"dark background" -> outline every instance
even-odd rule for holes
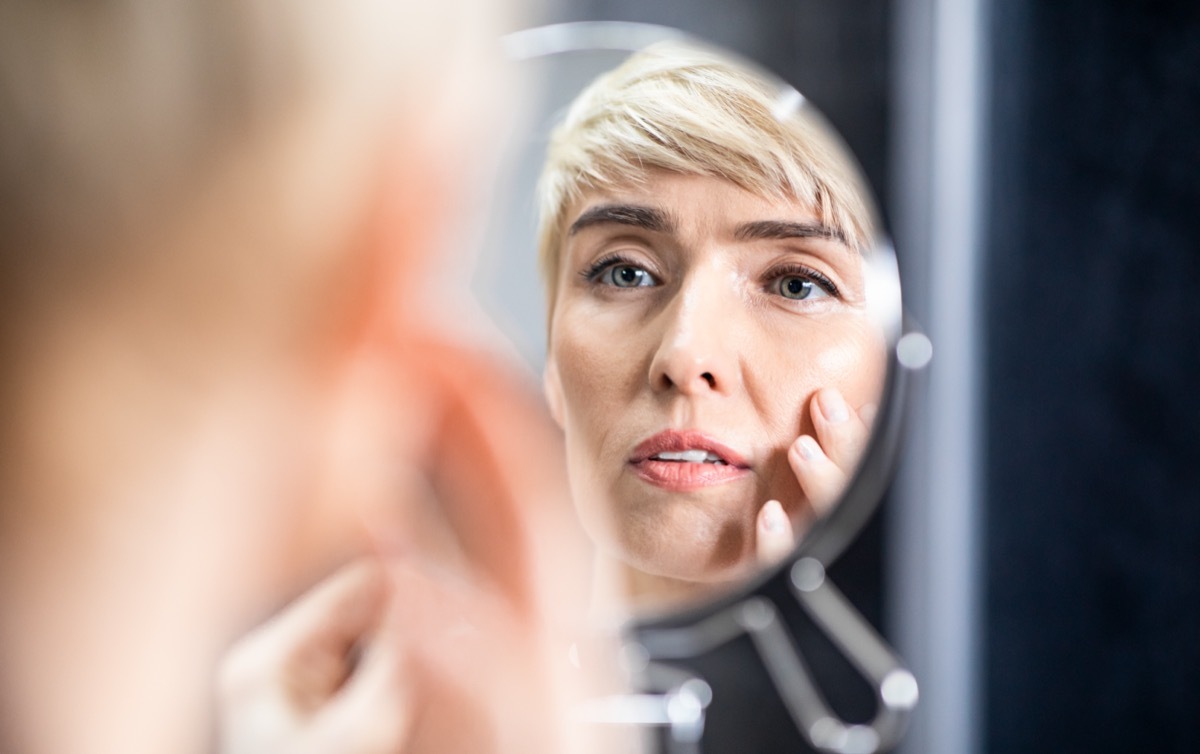
[[[985,611],[984,669],[986,749],[991,752],[1195,752],[1200,746],[1200,3],[1044,1],[995,2],[990,43],[994,46],[989,231],[983,290],[986,296]]]
[[[994,754],[1082,752],[1194,752],[1200,743],[1200,2],[997,0],[984,6],[984,233],[980,272],[981,416],[974,431],[981,449],[980,524],[979,744]],[[891,175],[896,87],[893,26],[905,3],[870,0],[659,1],[576,0],[550,14],[550,20],[621,19],[674,25],[758,59],[786,77],[822,109],[855,150],[888,212],[889,187],[905,185],[904,176]],[[772,704],[754,704],[756,669],[746,663],[713,670],[717,696],[707,751],[795,751],[794,739],[775,729],[788,723]],[[886,636],[889,594],[883,592],[889,504],[831,570],[832,579]],[[900,249],[901,256],[923,254],[923,249]]]

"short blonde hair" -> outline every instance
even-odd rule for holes
[[[278,289],[286,267],[302,257],[299,245],[317,246],[338,211],[363,198],[348,191],[366,192],[398,121],[433,130],[434,101],[450,86],[448,70],[475,28],[496,31],[480,20],[497,14],[482,0],[427,4],[386,0],[350,0],[334,4],[313,0],[6,0],[0,4],[0,294],[0,311],[13,311],[12,296],[60,307],[76,295],[66,284],[95,288],[140,269],[182,266],[189,252],[161,236],[182,233],[195,237],[197,220],[207,212],[207,226],[247,239],[246,249],[232,247],[225,237],[196,250],[197,263],[211,268],[227,261],[259,260],[265,286]]]
[[[630,57],[622,65],[598,78],[574,100],[562,123],[552,133],[538,189],[540,267],[547,286],[548,304],[552,308],[556,293],[567,214],[585,192],[643,182],[652,169],[715,177],[762,196],[793,199],[811,206],[822,223],[860,251],[873,239],[875,221],[854,161],[827,124],[792,90],[726,55],[691,44],[672,42],[656,44]]]

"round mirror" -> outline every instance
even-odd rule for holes
[[[544,380],[548,403],[564,434],[573,502],[596,551],[596,604],[648,615],[733,595],[801,554],[831,561],[866,519],[878,499],[878,488],[848,495],[866,458],[885,446],[901,310],[896,263],[856,160],[812,104],[787,83],[745,61],[669,29],[639,25],[588,23],[531,29],[505,39],[532,107],[496,196],[488,242],[474,281],[476,296]]]

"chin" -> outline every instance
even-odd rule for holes
[[[627,562],[647,575],[704,585],[718,587],[724,584],[744,579],[753,569],[755,560],[749,555],[730,562],[716,564],[699,562],[708,554],[704,552],[698,552],[691,556],[685,554],[681,557],[667,559],[650,557],[644,558],[631,557]]]
[[[683,521],[662,517],[652,521],[644,521],[642,526],[628,527],[621,531],[617,545],[626,563],[647,575],[702,584],[717,585],[743,577],[753,568],[755,558],[752,522],[723,518],[715,521],[690,509]]]

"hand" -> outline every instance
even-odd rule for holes
[[[816,437],[801,435],[788,449],[788,461],[814,513],[819,516],[826,515],[845,490],[851,474],[855,471],[869,437],[876,409],[875,404],[866,404],[856,411],[851,409],[837,388],[823,388],[814,396],[810,409]],[[794,549],[796,542],[796,526],[779,501],[770,499],[760,510],[757,519],[757,550],[759,562],[765,564],[777,562]]]
[[[288,754],[416,754],[420,752],[516,752],[573,754],[586,748],[569,734],[569,708],[599,674],[576,671],[566,663],[566,639],[585,610],[587,550],[564,522],[571,508],[563,503],[566,485],[553,463],[537,471],[528,468],[527,457],[553,457],[561,451],[556,433],[527,397],[490,361],[440,343],[407,344],[405,395],[417,395],[432,418],[426,424],[429,434],[409,456],[422,462],[424,485],[404,486],[396,496],[405,502],[362,507],[364,526],[376,554],[335,573],[237,644],[223,663],[219,693],[221,754],[281,752]],[[428,509],[437,513],[419,526],[411,511]]]
[[[561,751],[553,744],[555,707],[549,698],[539,668],[538,646],[530,625],[495,590],[413,562],[365,558],[337,572],[232,647],[222,666],[218,694],[222,754],[409,754],[450,751]]]
[[[388,609],[390,592],[382,567],[367,559],[343,568],[235,645],[227,655],[220,672],[218,695],[221,725],[221,753],[230,754],[257,752],[380,754],[402,751],[411,723],[410,684],[396,643],[376,640]]]

